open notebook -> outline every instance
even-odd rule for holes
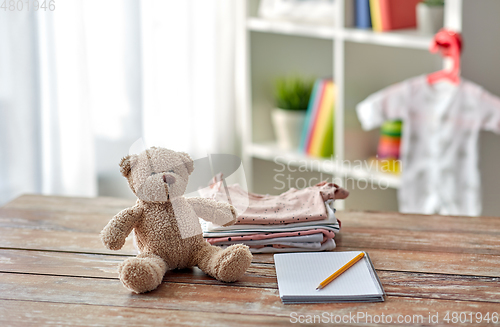
[[[311,303],[334,302],[371,302],[384,301],[384,292],[379,279],[367,254],[359,261],[321,290],[316,291],[316,286],[360,253],[360,251],[349,251],[347,252],[324,252],[302,253],[275,254],[274,258],[280,296],[283,303]]]

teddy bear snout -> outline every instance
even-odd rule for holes
[[[174,176],[170,175],[163,175],[163,181],[168,184],[172,184],[175,183],[176,180]]]

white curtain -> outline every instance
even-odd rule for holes
[[[144,110],[143,121],[144,138],[147,145],[155,144],[178,150],[188,150],[196,157],[220,151],[233,154],[236,146],[235,133],[234,64],[236,17],[236,2],[231,0],[144,0],[142,4],[142,29]]]
[[[4,202],[22,193],[37,193],[92,196],[96,194],[96,184],[88,98],[88,87],[84,45],[78,38],[83,28],[82,10],[81,1],[64,2],[64,16],[50,11],[42,14],[31,11],[0,11],[1,64],[0,79],[0,130],[0,202]]]
[[[234,77],[234,3],[229,0],[191,0],[187,1],[135,0],[73,0],[56,3],[56,11],[41,14],[33,12],[0,12],[0,205],[24,192],[78,196],[112,195],[125,196],[131,194],[117,168],[120,157],[126,155],[133,142],[142,136],[148,145],[160,145],[191,153],[195,157],[215,152],[234,153],[237,143],[235,134]]]

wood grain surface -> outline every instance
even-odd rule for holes
[[[268,326],[289,325],[296,322],[307,322],[306,317],[323,318],[307,325],[324,325],[326,317],[355,315],[361,313],[374,316],[389,315],[396,320],[398,316],[424,318],[405,325],[492,325],[493,321],[476,321],[475,315],[500,314],[500,217],[451,217],[372,212],[339,212],[338,216],[342,223],[341,233],[336,237],[337,251],[363,250],[369,253],[386,292],[386,301],[382,303],[340,303],[284,305],[280,301],[273,258],[270,254],[255,255],[251,267],[239,282],[228,284],[217,281],[207,276],[197,268],[168,272],[159,288],[147,294],[134,295],[121,285],[116,271],[118,263],[136,254],[130,237],[121,251],[109,251],[100,243],[99,232],[114,215],[124,208],[133,205],[135,201],[112,198],[78,198],[31,195],[24,195],[0,208],[0,326],[87,325],[111,326],[121,325]],[[452,323],[453,312],[473,314],[473,321]],[[395,321],[379,323],[362,320],[350,325],[398,325]],[[439,315],[438,323],[428,321],[429,315]],[[450,321],[443,320],[448,312]]]

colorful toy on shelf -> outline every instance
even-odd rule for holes
[[[393,121],[386,121],[381,127],[380,137],[378,146],[377,157],[380,162],[381,160],[381,170],[387,172],[400,173],[399,157],[400,159],[400,150],[402,127],[402,121],[398,120]]]
[[[381,127],[381,133],[379,141],[378,150],[377,154],[379,159],[385,159],[390,158],[395,159],[399,159],[400,155],[401,132],[402,126],[402,121],[386,121]]]

